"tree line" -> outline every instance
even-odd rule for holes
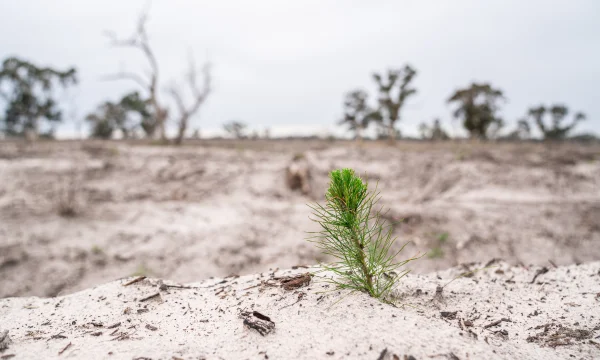
[[[146,28],[147,15],[144,11],[139,18],[136,30],[131,36],[122,38],[112,33],[106,33],[111,45],[136,49],[145,57],[150,71],[142,72],[121,71],[108,76],[105,80],[126,80],[138,85],[138,90],[123,95],[116,101],[106,101],[98,105],[96,109],[85,117],[90,126],[90,136],[95,138],[110,139],[118,130],[124,139],[142,134],[148,138],[167,140],[166,129],[167,120],[177,125],[177,134],[173,140],[175,144],[180,144],[188,130],[190,119],[197,113],[212,91],[211,65],[207,63],[198,68],[193,59],[189,58],[188,69],[183,78],[183,85],[175,82],[165,85],[162,81],[159,64],[150,43]],[[26,60],[15,57],[9,57],[3,61],[0,70],[0,104],[3,104],[4,113],[0,115],[1,130],[8,136],[22,136],[30,138],[53,136],[55,126],[63,120],[63,112],[60,108],[56,90],[76,86],[78,79],[77,70],[73,67],[62,69],[38,66]],[[402,136],[396,125],[401,121],[401,113],[409,99],[417,94],[417,90],[413,85],[417,72],[415,68],[407,65],[400,68],[372,74],[378,92],[376,101],[371,103],[367,92],[361,89],[352,90],[345,95],[343,106],[343,116],[339,123],[348,127],[361,140],[370,126],[375,125],[378,138],[386,138],[392,141]],[[461,122],[469,137],[479,139],[498,138],[506,125],[504,120],[497,114],[506,99],[503,91],[487,83],[472,83],[467,87],[458,89],[445,100],[454,107],[452,116]],[[523,118],[518,120],[517,127],[503,137],[513,139],[526,139],[531,137],[531,128],[535,125],[545,139],[559,140],[567,137],[578,123],[586,119],[586,114],[576,111],[572,116],[568,107],[562,104],[542,105],[529,108]],[[419,130],[423,139],[443,140],[451,138],[442,127],[440,120],[436,119],[432,124],[421,123]],[[224,125],[224,130],[235,138],[246,138],[246,124],[239,121],[233,121]],[[162,94],[169,96],[176,111],[170,111]],[[251,137],[258,137],[257,132]]]
[[[339,123],[354,132],[356,139],[361,140],[366,130],[372,125],[376,126],[378,138],[386,138],[392,141],[402,136],[396,126],[401,117],[401,112],[408,98],[416,95],[417,91],[412,84],[417,72],[410,64],[398,69],[391,69],[384,73],[374,73],[372,77],[378,89],[378,98],[374,104],[369,104],[369,95],[365,90],[359,89],[349,91],[345,96],[343,104],[344,114]],[[452,117],[460,121],[470,138],[481,139],[499,138],[506,124],[503,118],[498,115],[501,105],[506,99],[503,91],[487,83],[472,83],[467,87],[458,89],[445,101],[454,107]],[[569,121],[570,111],[567,106],[559,103],[547,106],[542,104],[528,109],[524,117],[518,120],[516,128],[502,138],[520,140],[531,138],[531,123],[536,125],[544,139],[557,140],[565,139],[578,123],[586,119],[584,112],[575,112]],[[442,127],[439,119],[435,119],[432,124],[420,123],[419,130],[422,139],[437,140],[445,140],[451,138]]]
[[[187,72],[183,75],[183,84],[172,82],[167,85],[163,84],[159,65],[146,30],[147,12],[142,12],[137,24],[136,30],[131,36],[122,38],[111,32],[106,33],[113,47],[126,47],[138,50],[147,60],[149,70],[145,72],[134,72],[122,71],[106,76],[105,80],[125,80],[134,82],[140,89],[126,94],[116,101],[106,101],[98,105],[96,109],[84,118],[90,125],[90,137],[107,139],[112,138],[116,131],[120,131],[124,139],[141,132],[148,138],[167,140],[166,129],[167,120],[171,119],[177,126],[177,134],[173,140],[176,145],[181,143],[189,127],[189,120],[197,113],[212,91],[212,79],[209,62],[198,69],[190,56]],[[63,113],[58,105],[56,89],[61,88],[65,89],[77,84],[77,70],[73,67],[63,71],[35,65],[31,62],[15,57],[9,57],[3,61],[0,71],[0,102],[4,103],[4,116],[0,115],[1,130],[8,136],[22,136],[32,138],[40,136],[52,137],[56,124],[63,120]],[[170,112],[166,103],[161,96],[163,92],[171,98],[175,111]],[[45,130],[40,132],[41,125],[45,125]]]

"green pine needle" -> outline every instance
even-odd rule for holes
[[[385,299],[393,289],[398,280],[407,274],[409,270],[397,271],[401,267],[421,256],[413,257],[400,262],[395,262],[395,258],[404,248],[406,244],[396,252],[390,254],[390,250],[396,239],[392,234],[392,227],[384,224],[379,211],[371,212],[379,199],[378,192],[369,192],[367,184],[350,169],[333,170],[330,175],[330,185],[326,195],[326,206],[318,204],[309,205],[313,211],[313,220],[322,226],[322,230],[314,233],[308,240],[314,242],[324,253],[335,258],[335,262],[328,264],[321,264],[324,270],[333,272],[337,277],[330,280],[341,288],[366,292],[374,298]]]

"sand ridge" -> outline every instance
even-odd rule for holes
[[[561,358],[594,359],[600,356],[600,262],[554,268],[512,266],[501,260],[489,264],[469,264],[470,270],[483,269],[461,278],[466,269],[462,267],[425,275],[411,274],[402,280],[397,290],[396,307],[382,303],[362,293],[351,293],[335,290],[319,276],[292,286],[281,286],[284,280],[318,270],[314,267],[272,271],[254,275],[211,279],[196,283],[181,285],[165,280],[127,278],[58,298],[9,298],[0,300],[0,316],[3,328],[9,331],[12,343],[1,355],[15,354],[15,359],[50,359],[73,358],[100,359],[352,359],[538,359]],[[268,324],[262,332],[253,322]],[[446,285],[440,297],[435,288]]]

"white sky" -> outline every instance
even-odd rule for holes
[[[541,103],[564,102],[573,111],[585,111],[589,119],[579,127],[577,132],[588,130],[600,132],[600,95],[597,89],[600,82],[600,1],[596,0],[414,0],[310,0],[298,1],[268,0],[216,0],[210,1],[154,0],[147,26],[162,72],[162,87],[182,78],[191,51],[199,64],[208,57],[214,64],[215,90],[193,121],[192,128],[200,128],[205,135],[221,128],[222,123],[235,119],[240,120],[257,129],[271,128],[272,133],[302,130],[306,132],[334,130],[342,112],[342,100],[345,92],[361,86],[375,95],[371,73],[410,63],[419,71],[414,84],[420,92],[408,102],[398,126],[404,133],[415,134],[418,123],[440,117],[447,128],[451,128],[451,108],[444,103],[452,91],[473,81],[488,81],[505,92],[508,100],[502,112],[510,128],[529,106]],[[135,50],[110,47],[103,32],[108,29],[126,37],[134,30],[139,12],[147,1],[87,0],[0,0],[0,60],[12,54],[42,64],[60,67],[77,66],[81,80],[77,89],[69,94],[80,118],[102,101],[116,100],[137,85],[129,82],[105,82],[101,78],[120,69],[135,70],[147,65]],[[65,124],[58,130],[64,134],[74,133],[74,125]]]

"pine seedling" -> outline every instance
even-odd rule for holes
[[[381,211],[372,211],[379,199],[378,191],[370,192],[367,184],[350,169],[333,170],[330,175],[330,184],[326,194],[326,206],[318,204],[309,205],[313,211],[313,220],[321,225],[322,230],[313,234],[308,240],[314,242],[324,253],[333,257],[335,261],[329,264],[321,264],[322,268],[335,274],[331,281],[340,288],[366,292],[373,297],[385,300],[393,289],[398,280],[407,274],[410,270],[398,270],[408,262],[418,259],[420,256],[410,258],[396,263],[395,258],[404,248],[406,244],[396,252],[389,252],[396,239],[392,234],[392,226],[385,224],[381,217]]]

